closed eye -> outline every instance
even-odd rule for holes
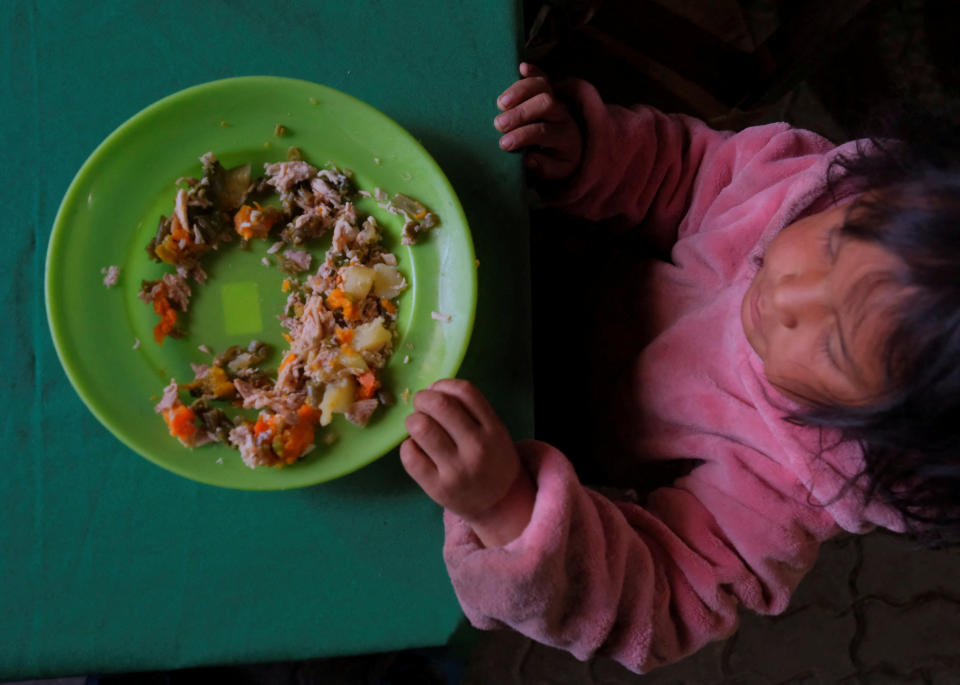
[[[824,253],[830,263],[834,263],[836,259],[837,245],[837,239],[840,234],[840,226],[835,226],[824,233],[822,241],[823,245]]]
[[[830,333],[828,332],[823,338],[821,344],[822,352],[834,367],[840,370],[840,366],[832,351]]]

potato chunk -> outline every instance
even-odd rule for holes
[[[359,352],[349,347],[342,349],[338,357],[339,364],[345,368],[357,369],[362,371],[366,371],[370,368]]]
[[[360,266],[349,266],[343,268],[340,272],[343,278],[342,291],[354,301],[359,301],[366,297],[374,285],[376,274],[375,270],[368,267]]]
[[[343,413],[352,405],[355,400],[356,383],[352,375],[346,375],[326,385],[319,409],[321,413],[320,426],[330,425],[333,413]]]
[[[373,288],[374,293],[377,297],[391,299],[400,294],[406,287],[406,283],[403,276],[396,267],[378,263],[374,265],[373,269],[375,273]]]
[[[359,352],[374,352],[379,350],[391,341],[392,337],[391,332],[384,327],[382,317],[378,317],[371,322],[358,326],[355,330],[352,346]]]

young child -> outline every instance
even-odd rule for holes
[[[627,372],[632,391],[622,400],[629,444],[613,460],[701,460],[689,474],[653,491],[642,505],[611,501],[580,484],[569,461],[553,447],[534,440],[514,443],[487,400],[468,381],[441,380],[416,395],[400,457],[410,476],[446,510],[444,556],[458,599],[471,622],[480,629],[507,626],[584,659],[604,653],[639,673],[672,662],[736,631],[739,606],[771,615],[783,611],[824,541],[842,531],[864,533],[878,526],[949,542],[960,526],[960,456],[956,450],[960,389],[960,176],[944,159],[923,160],[901,145],[864,142],[835,146],[815,134],[776,123],[735,133],[714,131],[698,120],[642,107],[605,106],[592,86],[574,79],[555,86],[536,68],[523,64],[520,79],[499,97],[496,123],[504,150],[522,151],[548,203],[593,221],[615,219],[636,227],[671,258],[656,264],[642,298],[654,334]],[[566,323],[575,346],[577,320]]]

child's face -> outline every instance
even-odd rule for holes
[[[884,393],[885,367],[881,354],[882,344],[889,332],[889,308],[902,289],[881,276],[897,269],[899,259],[878,245],[841,236],[839,230],[848,206],[844,205],[801,219],[782,230],[770,243],[760,268],[741,302],[741,322],[749,343],[763,361],[768,381],[788,397],[806,403],[853,405],[865,404]]]

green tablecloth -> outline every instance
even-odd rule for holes
[[[237,75],[265,74],[295,77],[326,84],[367,101],[411,131],[442,166],[463,201],[480,261],[478,310],[473,342],[460,374],[485,390],[518,437],[532,434],[532,384],[530,370],[528,234],[519,163],[496,149],[494,97],[515,78],[519,11],[512,0],[461,2],[119,2],[89,3],[13,0],[0,4],[5,39],[0,42],[0,132],[5,188],[4,250],[0,251],[3,305],[8,325],[0,343],[6,378],[2,389],[4,445],[0,532],[0,678],[168,668],[339,655],[444,643],[461,617],[441,561],[441,512],[406,478],[395,452],[351,476],[313,488],[277,493],[246,493],[199,485],[168,473],[129,451],[98,423],[72,390],[53,350],[44,311],[42,281],[46,244],[60,199],[89,152],[121,122],[159,98],[194,84]]]

